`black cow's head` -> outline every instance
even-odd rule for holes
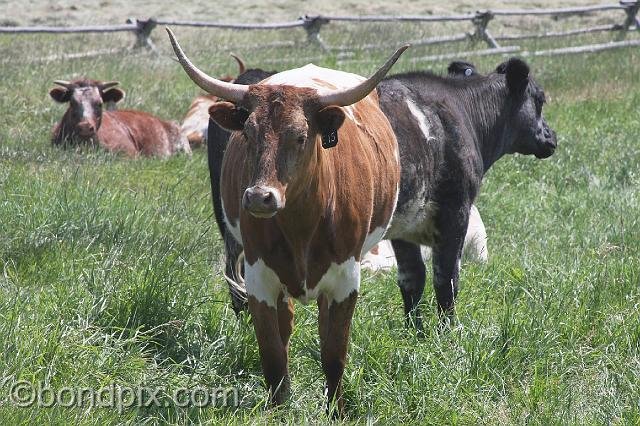
[[[532,154],[539,158],[547,158],[553,154],[557,145],[556,134],[548,125],[543,116],[542,111],[545,100],[544,90],[531,77],[528,65],[523,60],[512,58],[497,67],[496,72],[505,76],[509,99],[509,104],[507,132],[511,143],[509,151],[527,155]]]

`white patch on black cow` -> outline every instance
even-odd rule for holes
[[[473,262],[486,263],[488,259],[487,237],[486,230],[476,205],[472,205],[470,211],[469,222],[465,238],[462,259]],[[379,242],[377,245],[376,253],[368,252],[362,257],[361,263],[363,268],[373,271],[386,270],[390,270],[397,265],[394,252],[390,241],[385,239]],[[432,254],[430,246],[421,245],[421,252],[423,260],[426,261],[430,259]],[[398,271],[398,278],[400,283],[409,278],[404,276],[402,271]]]
[[[415,103],[411,99],[407,99],[406,102],[408,108],[411,113],[416,120],[420,129],[424,136],[426,141],[435,140],[434,136],[431,136],[430,127],[428,123],[425,115]]]

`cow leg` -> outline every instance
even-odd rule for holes
[[[293,299],[288,297],[285,299],[282,293],[279,298],[278,307],[278,321],[279,331],[282,343],[288,358],[289,344],[289,340],[293,330],[294,320],[294,306]]]
[[[403,300],[406,324],[409,326],[413,323],[418,330],[422,330],[422,320],[418,305],[422,297],[425,284],[426,272],[419,245],[400,240],[391,240],[398,267],[398,279],[397,283],[400,289]]]
[[[433,248],[433,282],[441,321],[452,320],[454,312],[454,302],[458,292],[458,284],[461,255],[466,231],[468,224],[469,208],[447,208],[443,206],[438,213],[436,223],[438,234],[437,241]]]
[[[342,396],[342,378],[346,362],[350,326],[357,298],[357,292],[353,291],[345,300],[340,302],[330,301],[324,294],[318,298],[319,316],[319,330],[321,345],[321,360],[327,383],[327,392],[328,402],[327,409],[330,414],[336,417],[342,417],[344,413],[344,402]]]
[[[269,389],[270,399],[275,406],[281,404],[288,398],[290,390],[290,381],[288,371],[288,342],[292,321],[293,313],[292,309],[280,309],[285,302],[278,302],[278,309],[268,305],[264,302],[260,302],[254,297],[250,295],[248,299],[249,303],[249,309],[253,319],[253,323],[258,343],[263,373]],[[284,327],[281,331],[279,323],[288,323],[290,327]],[[282,343],[286,336],[287,344]]]

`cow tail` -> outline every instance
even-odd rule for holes
[[[224,277],[227,282],[229,289],[234,301],[238,301],[244,304],[248,301],[246,289],[245,282],[242,272],[242,265],[244,261],[244,252],[242,251],[239,255],[233,269],[232,273],[233,277],[230,277],[226,272],[223,272]]]

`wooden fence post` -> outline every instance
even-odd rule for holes
[[[495,17],[491,11],[477,11],[475,16],[472,20],[473,25],[475,26],[475,32],[471,36],[471,38],[477,41],[481,40],[486,42],[490,47],[495,48],[499,48],[500,46],[491,34],[487,30],[488,23]]]
[[[322,26],[328,24],[330,20],[321,16],[313,16],[305,15],[299,19],[303,19],[303,27],[307,34],[307,41],[318,45],[325,51],[329,50],[325,43],[321,40],[319,33]]]
[[[150,34],[157,25],[156,21],[152,18],[145,20],[140,20],[133,18],[127,19],[127,23],[135,24],[137,27],[136,31],[135,29],[136,41],[133,46],[133,49],[145,48],[154,52],[158,52],[155,46],[150,38]]]
[[[620,29],[620,31],[615,40],[623,40],[626,36],[629,28],[635,24],[636,30],[640,31],[640,21],[637,17],[637,14],[640,8],[640,1],[627,1],[621,0],[619,4],[625,8],[626,18]]]

